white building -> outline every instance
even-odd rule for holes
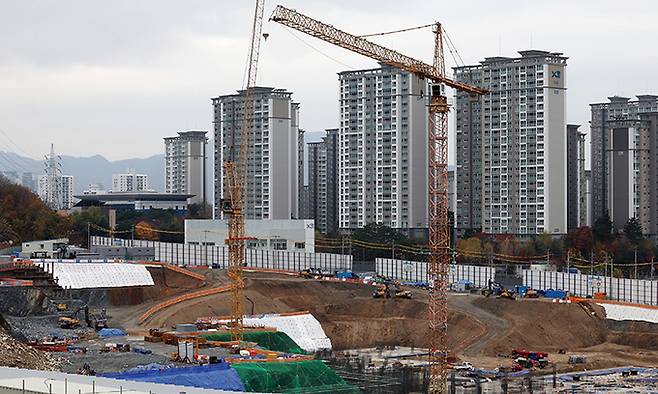
[[[149,191],[149,186],[148,175],[144,174],[138,174],[133,171],[126,172],[128,173],[114,174],[112,176],[112,192],[130,192]]]
[[[310,253],[314,253],[315,232],[313,220],[288,220],[246,220],[245,227],[245,233],[249,236],[257,239],[246,241],[246,248],[278,250],[303,251]],[[224,220],[185,220],[185,244],[191,244],[215,246],[224,246],[228,235],[228,223]]]
[[[487,57],[477,65],[454,68],[456,80],[485,88],[489,92],[479,98],[463,92],[456,92],[456,127],[457,203],[456,222],[458,233],[470,229],[480,229],[487,233],[538,234],[544,233],[563,234],[567,231],[566,108],[566,58],[562,54],[536,50],[520,51],[520,57]]]
[[[344,229],[360,228],[370,223],[380,223],[396,228],[427,228],[427,202],[428,198],[427,175],[428,150],[427,107],[427,82],[410,73],[385,65],[375,69],[343,72],[339,74],[340,94],[340,119],[338,149],[339,174],[338,178],[339,212],[339,228]]]
[[[48,201],[48,195],[49,191],[55,191],[58,195],[55,201],[57,201],[57,205],[53,209],[70,209],[75,204],[76,200],[74,197],[74,177],[70,175],[59,175],[54,179],[58,184],[54,186],[49,185],[49,179],[52,179],[47,175],[41,175],[38,177],[37,192],[38,196],[44,201]]]
[[[186,131],[184,132],[178,132],[178,136],[164,138],[165,144],[165,193],[191,194],[195,196],[190,199],[191,204],[206,204],[206,167],[207,153],[206,149],[207,145],[206,131]]]
[[[299,143],[299,139],[303,137],[303,131],[298,130],[299,104],[292,102],[292,93],[285,90],[263,87],[254,87],[252,94],[254,117],[249,139],[244,210],[247,219],[287,219],[301,217],[302,210],[299,204],[303,178],[303,162],[298,159],[303,153],[303,143]],[[218,219],[223,218],[222,200],[228,197],[225,183],[226,177],[224,165],[226,161],[238,162],[246,91],[240,91],[236,94],[221,96],[213,99],[215,125],[214,144],[214,201],[213,218]]]

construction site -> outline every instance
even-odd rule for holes
[[[52,264],[87,266],[91,276],[78,276],[81,284],[64,284],[67,267],[51,273],[34,262],[4,263],[3,276],[50,277],[50,281],[2,289],[3,344],[0,362],[4,366],[65,372],[121,380],[126,388],[131,381],[173,384],[218,390],[264,392],[364,392],[391,393],[424,392],[428,390],[428,296],[426,288],[369,274],[322,274],[309,269],[298,272],[245,267],[244,280],[245,311],[242,342],[233,341],[230,328],[231,308],[228,270],[209,267],[182,268],[162,263],[56,263]],[[610,387],[610,393],[628,387],[648,393],[655,386],[658,343],[656,307],[623,305],[612,301],[572,297],[524,296],[509,290],[455,289],[448,294],[449,387],[456,392],[562,392],[565,388]],[[110,267],[125,273],[125,266],[135,267],[131,278],[94,287],[93,271]],[[138,271],[152,279],[152,285],[139,285]],[[645,317],[634,315],[634,309],[645,311]],[[611,314],[627,313],[626,320]],[[8,268],[20,265],[20,272]]]
[[[8,257],[0,261],[0,367],[0,392],[46,393],[91,392],[155,392],[422,393],[466,393],[655,392],[658,372],[658,281],[629,279],[533,269],[530,263],[520,266],[511,283],[500,283],[498,266],[456,264],[454,260],[448,216],[448,88],[467,93],[476,100],[488,91],[449,79],[444,69],[444,31],[440,23],[431,24],[435,49],[430,65],[279,5],[269,20],[427,80],[428,142],[428,242],[423,247],[425,262],[378,258],[357,270],[352,255],[248,249],[247,244],[258,239],[245,230],[249,140],[254,108],[251,92],[255,89],[265,1],[256,0],[246,75],[246,97],[239,138],[234,141],[224,165],[227,195],[223,195],[221,211],[229,226],[224,246],[179,244],[123,238],[111,227],[106,236],[89,236],[89,247],[143,247],[154,251],[154,261],[35,258]]]

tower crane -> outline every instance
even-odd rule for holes
[[[445,92],[446,86],[475,95],[481,95],[487,92],[480,88],[451,80],[445,76],[445,68],[443,48],[443,31],[440,23],[434,23],[435,47],[432,66],[423,62],[371,42],[364,38],[343,31],[293,10],[279,5],[275,9],[270,20],[284,25],[330,43],[411,73],[431,81],[429,92],[428,153],[428,192],[429,243],[430,253],[428,267],[430,279],[429,302],[429,330],[430,334],[429,365],[430,378],[429,383],[429,393],[443,393],[447,391],[447,365],[448,351],[447,324],[447,295],[450,239],[448,220],[448,113],[449,109]]]
[[[228,159],[224,162],[225,178],[224,188],[226,192],[222,201],[222,210],[225,216],[228,216],[228,237],[226,241],[229,255],[229,266],[228,273],[231,289],[231,319],[229,327],[233,341],[243,341],[244,291],[243,269],[245,256],[245,226],[244,201],[248,154],[254,114],[253,91],[256,83],[262,28],[264,5],[264,0],[256,0],[247,68],[247,77],[245,87],[244,109],[239,136],[232,138],[232,144],[229,149]],[[236,150],[236,143],[239,145]]]

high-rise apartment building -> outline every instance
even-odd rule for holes
[[[338,129],[327,129],[326,134],[320,142],[308,143],[308,158],[309,214],[310,218],[315,219],[315,228],[324,234],[336,235],[338,230],[338,201],[337,186],[338,168],[337,163],[338,133]]]
[[[299,129],[299,103],[292,102],[292,93],[285,90],[265,87],[254,87],[251,96],[253,103],[254,116],[248,140],[247,175],[244,212],[247,219],[284,219],[299,218],[302,213],[300,193],[303,186],[303,160],[298,157],[303,154],[303,144],[298,142],[304,135]],[[223,197],[228,195],[226,188],[224,163],[228,160],[237,161],[242,140],[240,136],[245,106],[246,91],[242,90],[235,94],[221,96],[213,99],[215,129],[214,134],[214,219],[224,218],[221,210]]]
[[[138,174],[133,171],[129,171],[128,173],[116,174],[112,174],[112,192],[126,192],[149,191],[148,180],[148,175],[144,174]]]
[[[169,193],[190,194],[195,196],[189,199],[189,204],[195,204],[206,203],[206,178],[207,142],[206,131],[186,131],[182,132],[178,132],[178,136],[164,138],[165,144],[165,193]]]
[[[655,237],[657,232],[658,214],[658,95],[638,95],[636,100],[617,96],[609,97],[609,102],[591,104],[592,166],[592,214],[594,220],[608,213],[616,229],[621,231],[628,218],[635,217],[639,219],[646,234]]]
[[[590,127],[591,141],[591,175],[592,189],[591,198],[592,222],[608,213],[613,218],[613,210],[615,206],[628,205],[625,209],[617,208],[617,225],[624,221],[623,217],[629,214],[633,217],[633,212],[638,213],[636,208],[631,207],[632,201],[639,202],[637,195],[633,197],[627,196],[615,202],[610,199],[620,195],[621,190],[614,190],[613,181],[628,185],[631,178],[637,179],[629,184],[638,186],[640,172],[632,176],[619,176],[626,166],[629,173],[643,168],[634,168],[647,148],[645,138],[652,138],[648,134],[646,121],[640,121],[641,114],[658,112],[658,95],[638,95],[636,101],[626,97],[613,96],[608,98],[609,102],[591,104],[591,123]],[[653,150],[654,157],[658,154]]]
[[[74,177],[70,175],[57,175],[55,179],[55,184],[52,184],[53,177],[46,175],[38,175],[37,194],[43,201],[52,203],[51,208],[58,210],[69,209],[75,205],[74,190]],[[56,194],[56,196],[52,196],[52,194]]]
[[[585,165],[585,133],[579,131],[580,125],[568,124],[567,127],[567,229],[569,230],[588,225],[582,219],[581,209],[583,209],[581,202],[584,198],[584,194],[586,190]]]
[[[456,226],[459,233],[469,229],[480,229],[488,233],[536,234],[545,233],[561,234],[567,231],[566,160],[566,82],[566,58],[562,54],[536,50],[519,51],[520,57],[487,57],[477,65],[454,68],[456,80],[485,88],[489,92],[479,98],[460,91],[456,92],[456,129],[457,201]]]
[[[380,223],[397,229],[427,228],[427,200],[428,196],[427,177],[428,144],[427,115],[427,82],[410,73],[382,64],[380,68],[345,72],[339,73],[340,97],[340,125],[338,133],[338,172],[339,228],[344,229],[360,228],[370,223]]]

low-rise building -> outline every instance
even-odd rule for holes
[[[248,238],[255,238],[246,241],[246,248],[299,251],[314,253],[315,229],[314,220],[296,220],[292,219],[282,220],[257,220],[246,220],[245,231]],[[185,220],[185,243],[195,245],[224,246],[228,235],[228,222],[224,220],[217,220],[203,219],[201,220]]]
[[[66,238],[59,238],[61,239],[43,240],[37,240],[22,243],[22,249],[20,254],[21,258],[32,259],[40,258],[59,259],[67,258],[71,257],[67,253],[68,244],[69,240]]]
[[[147,210],[154,209],[175,210],[182,214],[187,211],[188,203],[188,199],[194,196],[189,194],[160,193],[154,192],[143,192],[135,193],[130,192],[126,193],[86,194],[74,196],[81,200],[72,208],[75,210],[81,210],[93,206],[118,210]]]

